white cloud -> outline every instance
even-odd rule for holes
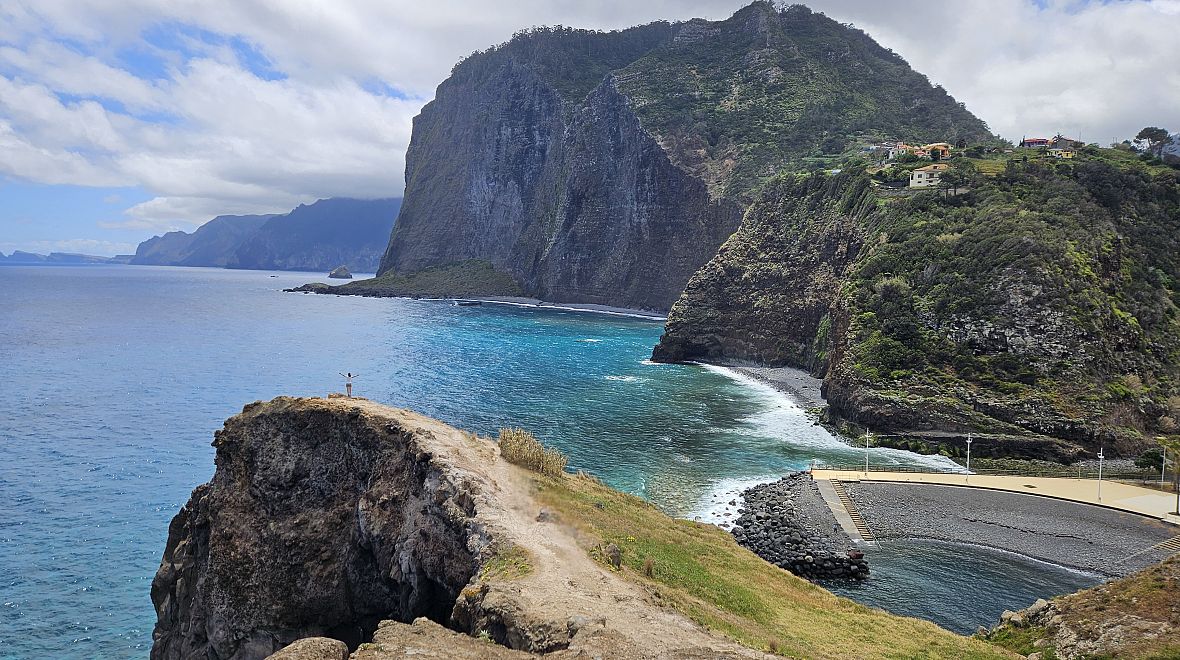
[[[410,1],[367,0],[279,3],[262,0],[130,0],[92,3],[75,0],[17,0],[0,4],[0,173],[44,183],[143,187],[156,197],[129,209],[124,220],[103,223],[105,228],[188,228],[217,214],[277,211],[323,196],[389,196],[400,193],[411,119],[460,57],[507,39],[518,29],[548,23],[613,30],[658,19],[725,18],[743,4],[732,0],[573,1],[528,0],[491,6],[481,0]],[[816,0],[811,7],[862,28],[946,88],[1005,137],[1061,131],[1099,142],[1134,134],[1142,125],[1174,121],[1180,102],[1180,38],[1180,0],[1142,0],[1106,3],[1051,2],[1042,9],[1025,0],[932,3],[925,1]],[[129,51],[163,57],[162,74],[138,78],[121,57]],[[282,79],[256,75],[228,42],[247,43]],[[365,91],[369,81],[379,81],[409,96],[401,100]],[[144,36],[171,29],[177,32],[172,50]]]

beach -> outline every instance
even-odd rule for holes
[[[826,404],[821,393],[822,379],[813,377],[805,370],[789,367],[739,366],[729,366],[728,368],[766,384],[789,396],[798,404],[807,409],[822,407]]]

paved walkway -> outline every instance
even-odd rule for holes
[[[1174,514],[1176,503],[1175,495],[1138,486],[1103,480],[1101,486],[1101,500],[1098,495],[1098,481],[1093,479],[1005,476],[946,473],[869,472],[855,471],[817,469],[812,471],[812,477],[818,481],[836,479],[846,482],[871,481],[875,482],[916,483],[968,487],[1022,493],[1105,507],[1155,518],[1180,526],[1180,517]]]

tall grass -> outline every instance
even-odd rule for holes
[[[559,476],[563,474],[568,462],[568,458],[557,449],[545,447],[530,432],[517,428],[506,428],[499,431],[499,444],[502,456],[507,461],[549,476]]]

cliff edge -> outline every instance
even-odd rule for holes
[[[416,414],[357,399],[284,398],[250,404],[215,434],[216,472],[175,517],[151,594],[158,616],[151,658],[254,659],[282,651],[281,658],[343,657],[343,646],[317,636],[344,641],[354,658],[469,657],[753,658],[766,657],[761,649],[777,649],[808,657],[870,656],[877,644],[901,645],[902,650],[932,649],[944,657],[998,657],[1003,654],[982,642],[958,637],[925,622],[893,616],[846,601],[777,569],[737,546],[729,535],[712,526],[669,519],[652,506],[582,475],[544,476],[502,461],[497,444]]]

